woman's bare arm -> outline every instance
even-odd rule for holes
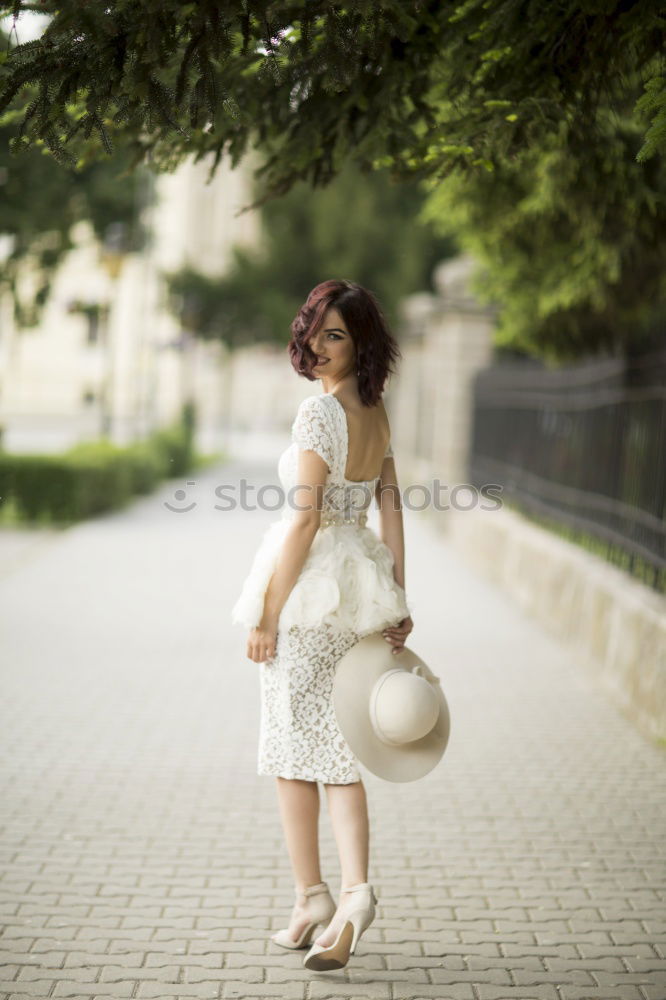
[[[298,578],[320,524],[323,495],[329,468],[322,457],[314,450],[299,450],[298,479],[299,486],[292,491],[294,508],[294,521],[285,535],[275,570],[266,589],[262,619],[256,628],[252,630],[248,639],[247,656],[256,662],[261,662],[274,655],[278,622],[281,611]]]
[[[394,579],[405,590],[405,553],[402,505],[394,458],[390,456],[384,459],[380,476],[376,489],[375,496],[380,513],[380,538],[392,552],[394,560]],[[399,654],[404,648],[406,639],[413,629],[412,617],[408,615],[399,624],[383,628],[382,634],[387,642],[392,646],[392,654]]]
[[[379,536],[392,552],[394,557],[394,578],[401,587],[405,588],[405,553],[402,505],[394,458],[386,457],[383,463],[379,480],[376,487],[375,496],[379,510],[380,526]]]

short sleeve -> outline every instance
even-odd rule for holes
[[[292,439],[302,450],[313,450],[322,457],[331,472],[333,467],[335,451],[333,435],[331,429],[328,413],[320,397],[310,396],[301,401],[292,428]]]
[[[384,458],[393,457],[394,457],[391,441],[389,441],[386,452]]]

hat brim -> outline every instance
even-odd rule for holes
[[[442,757],[448,743],[450,732],[450,715],[447,701],[438,678],[432,683],[438,694],[440,711],[436,722],[430,733],[417,740],[396,746],[385,743],[375,733],[369,713],[371,692],[377,680],[386,671],[399,667],[410,671],[420,664],[427,679],[436,677],[421,658],[406,645],[399,654],[394,654],[391,647],[378,631],[362,638],[341,657],[336,666],[333,685],[333,704],[340,729],[351,750],[365,767],[379,777],[392,782],[408,782],[422,777],[432,770]]]

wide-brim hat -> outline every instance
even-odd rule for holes
[[[392,647],[378,631],[361,639],[337,662],[333,685],[333,704],[340,729],[349,746],[360,762],[374,774],[388,781],[407,782],[423,777],[439,762],[446,748],[450,732],[450,717],[448,705],[439,679],[413,650],[406,646],[397,654],[392,653]]]

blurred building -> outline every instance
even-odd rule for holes
[[[234,244],[257,247],[261,239],[258,211],[235,214],[251,200],[252,156],[233,171],[224,160],[208,184],[209,162],[186,162],[173,173],[154,176],[155,201],[141,213],[151,235],[144,250],[123,255],[115,251],[112,238],[102,247],[88,224],[79,224],[72,233],[76,244],[54,278],[51,294],[38,327],[21,329],[14,324],[9,301],[0,302],[0,425],[4,428],[3,445],[9,451],[58,451],[76,442],[106,434],[121,445],[175,419],[188,390],[197,402],[200,446],[218,448],[226,409],[227,353],[220,343],[200,343],[183,335],[177,319],[167,307],[164,273],[187,265],[212,277],[226,273]]]

